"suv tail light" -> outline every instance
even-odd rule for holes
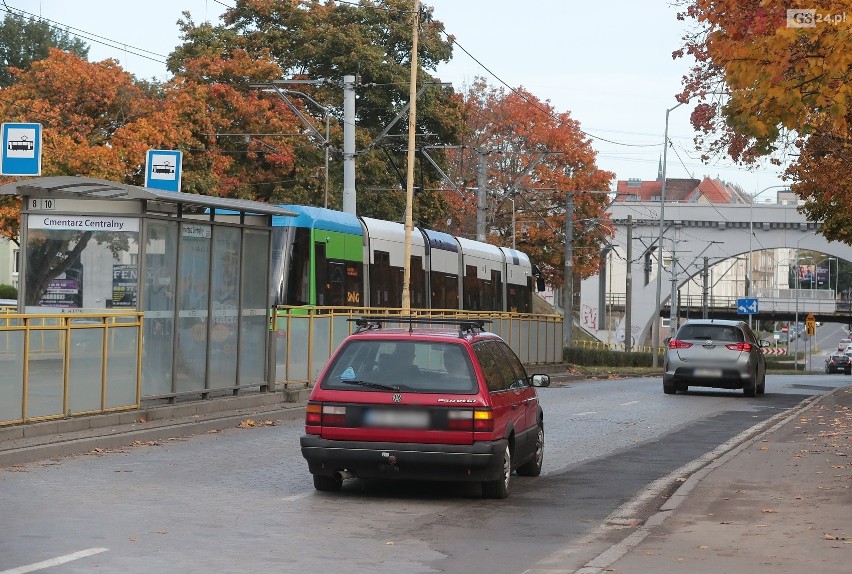
[[[740,343],[729,344],[725,345],[727,349],[743,352],[750,352],[754,346],[748,342],[738,342]]]
[[[692,344],[684,341],[672,338],[669,342],[669,349],[682,349],[691,348]]]

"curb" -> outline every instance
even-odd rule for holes
[[[153,441],[188,436],[235,427],[245,419],[254,418],[288,421],[304,418],[304,408],[309,390],[302,390],[252,394],[239,397],[222,398],[143,408],[138,410],[32,423],[0,428],[0,469],[42,460],[89,452],[95,449],[113,449],[128,446],[141,441]]]

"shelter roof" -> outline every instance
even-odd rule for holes
[[[167,203],[190,205],[207,209],[230,210],[254,214],[292,216],[298,215],[285,208],[262,202],[160,190],[136,186],[94,178],[71,176],[55,176],[29,179],[13,182],[0,187],[0,195],[22,195],[47,194],[70,198],[110,200],[108,199],[151,201]]]

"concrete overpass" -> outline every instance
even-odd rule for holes
[[[580,322],[585,329],[603,341],[624,341],[625,333],[631,333],[633,344],[650,344],[654,328],[662,328],[658,316],[667,317],[671,302],[671,294],[703,272],[695,263],[706,259],[714,263],[723,262],[754,251],[782,248],[816,251],[852,262],[852,246],[827,240],[819,232],[822,223],[808,221],[795,205],[763,204],[728,204],[666,203],[663,240],[663,261],[672,260],[672,265],[663,266],[660,297],[661,310],[656,309],[658,244],[660,224],[660,202],[617,202],[608,210],[616,232],[610,246],[619,256],[613,260],[622,266],[621,277],[626,273],[627,236],[628,216],[632,216],[633,234],[630,268],[632,279],[631,326],[625,325],[623,315],[616,325],[607,325],[607,270],[581,282],[580,299]],[[801,320],[810,312],[823,316],[847,315],[844,309],[836,309],[833,293],[829,300],[808,290],[787,289],[785,296],[769,297],[756,292],[752,295],[761,298],[760,308],[777,315],[796,316],[796,309]],[[625,283],[609,290],[625,293]]]

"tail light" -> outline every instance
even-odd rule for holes
[[[494,416],[493,411],[489,408],[483,408],[474,410],[464,409],[455,409],[448,411],[447,426],[447,430],[467,430],[477,432],[490,432],[494,430]]]
[[[307,426],[344,426],[346,419],[346,409],[344,406],[326,405],[319,403],[310,403],[306,405],[305,421]]]
[[[690,348],[693,344],[688,342],[672,338],[669,342],[669,346],[668,344],[669,349],[683,349]]]
[[[748,342],[741,342],[739,343],[729,344],[725,345],[727,349],[743,352],[749,352],[753,349],[753,345]]]
[[[473,413],[474,431],[483,432],[490,432],[494,430],[494,415],[492,409],[488,408],[489,409],[476,409]]]

